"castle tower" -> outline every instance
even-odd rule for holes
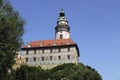
[[[68,26],[68,22],[65,16],[65,13],[63,9],[61,9],[61,13],[60,11],[57,23],[57,26],[55,28],[55,39],[66,39],[70,38],[70,27]]]

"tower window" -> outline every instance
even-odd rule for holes
[[[60,36],[60,39],[64,38],[63,37],[62,33]]]

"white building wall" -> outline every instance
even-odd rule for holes
[[[34,53],[34,50],[30,50],[28,54],[25,53],[28,51],[23,51],[24,57],[28,59],[28,61],[25,61],[25,63],[31,66],[40,66],[44,69],[49,69],[55,66],[66,63],[78,63],[78,54],[76,48],[77,47],[71,47],[69,51],[68,52],[68,48],[61,48],[60,52],[59,53],[59,48],[57,49],[53,48],[52,50],[50,49],[44,49],[44,53],[42,53],[41,54],[42,50],[36,50],[36,53]],[[61,56],[61,59],[59,60],[58,56]],[[70,55],[70,59],[68,59],[68,55]],[[44,61],[42,61],[42,57],[44,57]],[[50,58],[52,55],[52,60],[50,60]],[[36,58],[36,60],[33,59]]]

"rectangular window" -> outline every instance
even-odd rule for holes
[[[70,55],[67,55],[68,60],[70,60]]]
[[[28,58],[26,58],[26,62],[28,62]]]
[[[60,36],[60,39],[64,38],[63,37],[62,33]]]
[[[36,50],[34,50],[34,54],[36,54]]]
[[[34,61],[36,61],[36,57],[34,57]]]
[[[58,56],[58,60],[61,60],[61,56]]]
[[[52,61],[52,56],[50,56],[50,61]]]
[[[28,49],[26,52],[26,55],[30,54],[29,53]]]
[[[52,53],[52,49],[50,49],[50,53]]]
[[[42,57],[42,61],[44,61],[44,57]]]

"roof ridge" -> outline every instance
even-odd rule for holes
[[[41,40],[29,41],[31,42],[42,41],[53,41],[64,40],[71,40],[72,42],[72,39],[70,38],[66,38],[68,39],[55,39],[45,40]]]

